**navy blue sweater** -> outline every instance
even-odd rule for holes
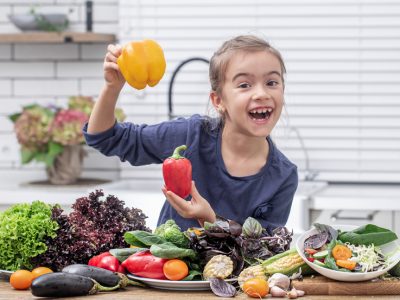
[[[246,218],[251,216],[260,221],[262,225],[270,230],[278,226],[284,226],[288,218],[293,198],[298,182],[297,167],[292,163],[278,150],[269,137],[267,138],[270,148],[266,165],[256,174],[250,176],[240,177],[231,176],[226,169],[221,154],[221,135],[222,131],[220,128],[210,129],[208,118],[195,115],[189,118],[182,118],[153,125],[125,123],[117,123],[110,129],[98,134],[87,134],[87,123],[83,130],[87,143],[107,156],[118,156],[122,161],[126,161],[135,166],[157,163],[161,163],[170,156],[176,147],[184,144],[188,147],[184,154],[192,163],[193,179],[200,194],[209,201],[216,214],[243,224]],[[197,220],[182,218],[166,200],[159,216],[158,225],[169,219],[174,219],[179,226],[184,230],[190,227],[199,227]]]

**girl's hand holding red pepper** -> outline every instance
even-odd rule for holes
[[[180,197],[171,191],[167,191],[165,187],[161,188],[167,200],[182,217],[187,218],[193,218],[198,220],[201,226],[203,226],[205,221],[212,223],[216,221],[216,216],[214,211],[207,200],[200,195],[196,188],[194,181],[192,181],[191,192],[192,200],[188,201]]]

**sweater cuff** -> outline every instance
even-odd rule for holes
[[[100,143],[114,135],[114,132],[118,130],[120,126],[120,125],[116,120],[114,124],[111,128],[110,128],[102,132],[91,134],[87,132],[88,124],[88,122],[83,125],[82,131],[87,144],[87,145],[92,146],[96,145]]]

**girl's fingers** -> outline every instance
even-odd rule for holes
[[[119,71],[119,67],[116,63],[112,62],[104,62],[104,65],[103,66],[105,70],[110,69],[112,69],[119,72],[120,70]]]
[[[195,185],[195,183],[193,180],[192,183],[191,193],[192,197],[192,201],[197,202],[198,202],[199,199],[201,199],[201,196],[198,191]]]
[[[170,191],[165,192],[167,200],[182,217],[188,218],[192,218],[192,214],[191,209],[190,211],[191,206],[190,202],[188,202]]]
[[[117,63],[117,58],[116,56],[109,52],[106,54],[105,61],[108,62],[112,62]]]
[[[120,44],[116,44],[115,46],[115,50],[117,55],[115,56],[119,56],[122,52],[122,46]]]
[[[115,56],[119,56],[121,52],[122,49],[120,45],[109,44],[107,48],[108,52],[112,53]]]

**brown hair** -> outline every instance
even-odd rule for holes
[[[210,60],[209,75],[211,85],[211,89],[217,93],[217,94],[221,94],[223,84],[225,80],[225,74],[231,57],[234,52],[239,50],[250,51],[267,51],[271,53],[277,57],[280,63],[283,83],[284,85],[284,80],[283,76],[286,72],[286,70],[283,59],[279,51],[273,47],[265,40],[253,35],[241,35],[227,41],[223,43],[221,47],[214,53]]]

